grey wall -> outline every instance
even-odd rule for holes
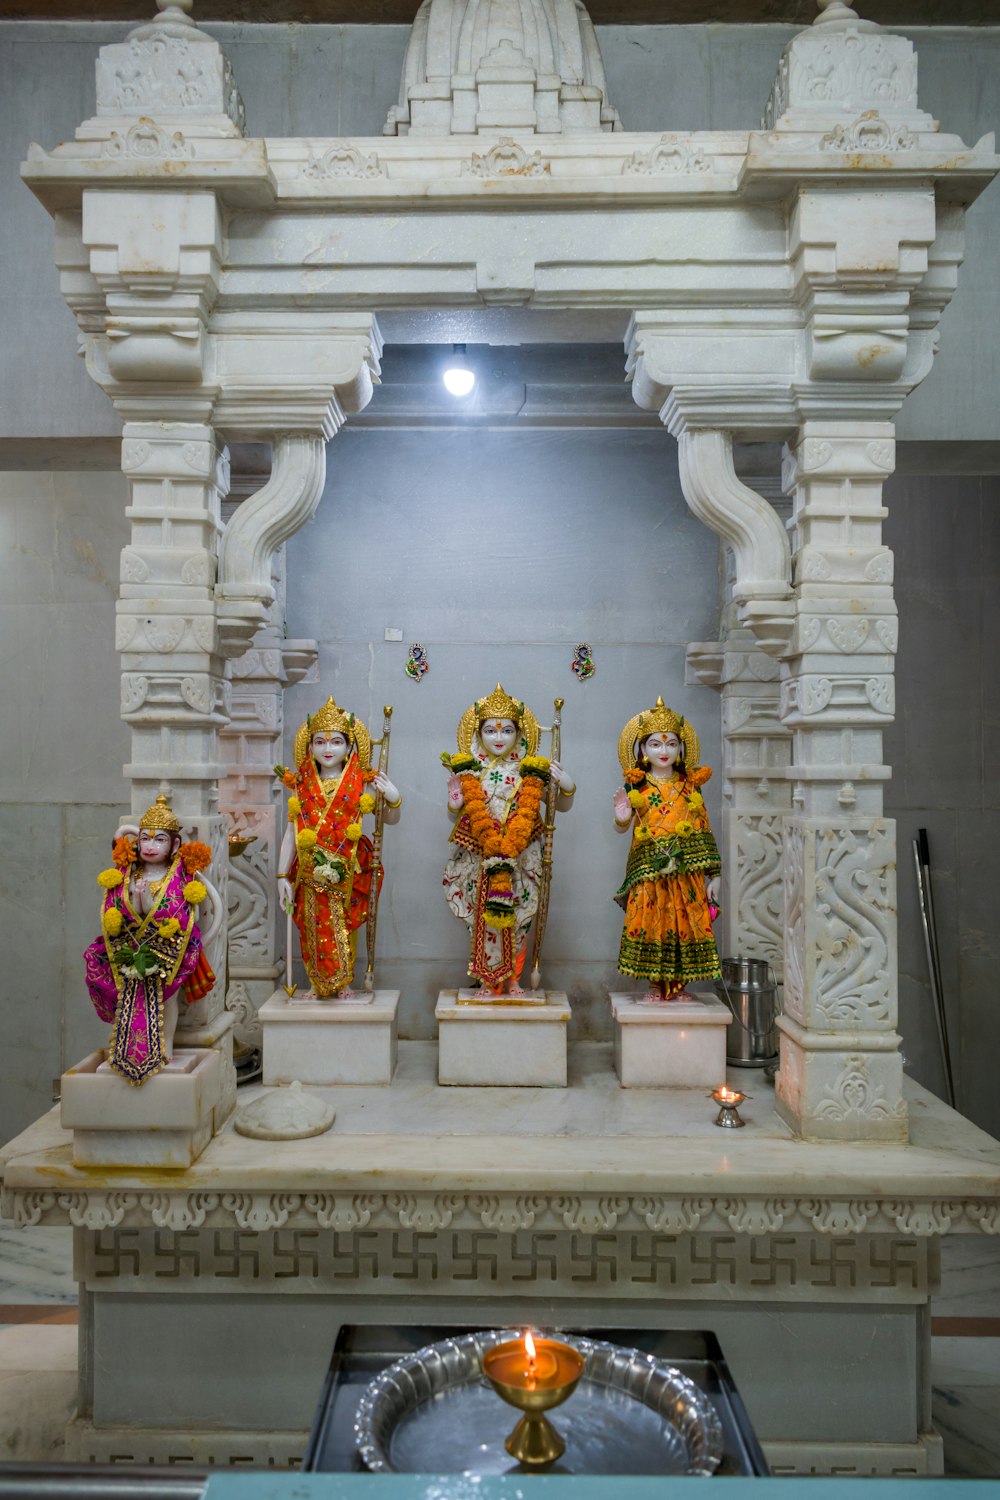
[[[93,111],[93,62],[100,45],[122,37],[129,28],[109,23],[7,23],[0,27],[0,318],[0,440],[118,434],[118,421],[77,358],[74,322],[61,301],[51,255],[51,221],[16,175],[30,140],[51,149]],[[233,63],[247,107],[248,130],[255,135],[377,135],[397,90],[408,28],[365,26],[216,26],[204,28],[220,39]],[[733,129],[757,126],[789,28],[759,24],[754,26],[606,27],[599,30],[612,96],[631,130]],[[1000,190],[995,183],[969,213],[967,261],[957,296],[945,315],[941,353],[929,378],[905,405],[898,428],[902,437],[944,440],[993,440],[1000,385],[995,354],[1000,293]],[[1000,29],[911,30],[919,48],[921,104],[969,143],[1000,124]],[[49,461],[34,451],[33,465]]]
[[[1000,972],[1000,717],[997,694],[1000,641],[1000,480],[894,478],[887,487],[886,537],[896,556],[896,592],[901,624],[897,676],[897,720],[886,736],[886,758],[895,771],[886,793],[886,811],[898,820],[898,885],[900,916],[900,1024],[909,1071],[940,1093],[943,1083],[919,919],[911,843],[919,827],[928,829],[942,968],[961,1108],[992,1134],[1000,1134],[1000,1096],[995,1082],[1000,1039],[997,977]]]
[[[320,638],[318,682],[288,692],[289,733],[330,690],[377,726],[383,702],[395,703],[392,771],[406,798],[402,821],[386,835],[387,882],[380,931],[380,978],[404,989],[403,1024],[410,1035],[430,1035],[436,989],[461,980],[467,955],[465,928],[447,911],[440,885],[449,828],[439,751],[452,748],[460,711],[500,677],[545,719],[554,695],[564,696],[564,757],[581,787],[572,811],[560,819],[545,979],[573,991],[578,1032],[596,1035],[607,1023],[603,987],[614,980],[620,921],[611,896],[621,876],[625,847],[611,827],[607,801],[617,778],[616,739],[623,721],[659,691],[688,711],[702,735],[706,761],[719,764],[718,697],[682,686],[685,642],[712,638],[718,626],[718,555],[714,539],[687,514],[679,493],[673,442],[662,431],[357,431],[347,428],[329,449],[329,483],[316,520],[289,544],[289,631]],[[49,1105],[51,1078],[105,1039],[84,990],[80,952],[97,931],[99,893],[95,879],[126,798],[127,733],[118,716],[118,673],[112,645],[118,554],[127,536],[124,482],[118,473],[0,474],[0,835],[7,855],[0,867],[0,1140],[15,1133]],[[941,1076],[917,918],[909,843],[917,826],[930,830],[947,995],[966,1112],[984,1128],[1000,1132],[995,1057],[1000,1041],[996,988],[1000,875],[1000,715],[994,702],[1000,610],[1000,480],[899,477],[889,484],[887,536],[896,553],[901,632],[897,724],[887,736],[887,758],[897,769],[885,802],[900,824],[900,1024],[910,1072],[936,1090]],[[582,685],[569,672],[573,648],[582,639],[593,645],[598,674]],[[412,639],[426,646],[432,670],[416,685],[402,671]],[[719,781],[706,788],[717,827]],[[402,644],[384,641],[386,626],[403,630]]]

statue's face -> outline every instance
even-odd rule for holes
[[[654,774],[663,774],[673,769],[681,755],[682,743],[679,737],[672,732],[660,733],[652,733],[645,741],[643,748],[645,756],[650,763]]]
[[[167,831],[159,831],[140,829],[138,837],[138,850],[140,858],[147,863],[159,864],[168,860],[172,852],[176,836]]]
[[[479,732],[481,742],[490,753],[496,756],[502,756],[510,750],[517,740],[518,730],[514,721],[507,719],[493,719],[483,722]]]
[[[346,761],[349,747],[347,738],[341,733],[318,732],[311,737],[311,753],[322,771],[328,774],[342,766]]]

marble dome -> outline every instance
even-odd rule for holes
[[[413,23],[404,63],[399,102],[390,109],[384,133],[431,135],[474,134],[504,131],[548,133],[608,131],[622,128],[617,113],[608,100],[603,64],[595,30],[582,0],[424,0]]]

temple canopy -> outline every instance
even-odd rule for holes
[[[622,128],[617,113],[608,100],[603,64],[593,25],[581,0],[424,0],[413,24],[404,64],[399,101],[389,112],[384,133],[433,135],[472,134],[507,129],[551,134],[573,131],[608,131]]]

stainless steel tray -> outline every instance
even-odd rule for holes
[[[371,1380],[359,1402],[353,1430],[364,1467],[374,1472],[397,1472],[497,1474],[521,1469],[504,1451],[504,1440],[519,1415],[499,1398],[481,1375],[481,1355],[494,1345],[523,1336],[518,1330],[492,1330],[443,1340],[399,1360]],[[586,1357],[585,1373],[574,1395],[551,1415],[566,1444],[566,1453],[546,1471],[588,1474],[712,1474],[724,1453],[721,1425],[713,1404],[685,1374],[649,1355],[598,1340],[559,1334],[561,1338]]]

